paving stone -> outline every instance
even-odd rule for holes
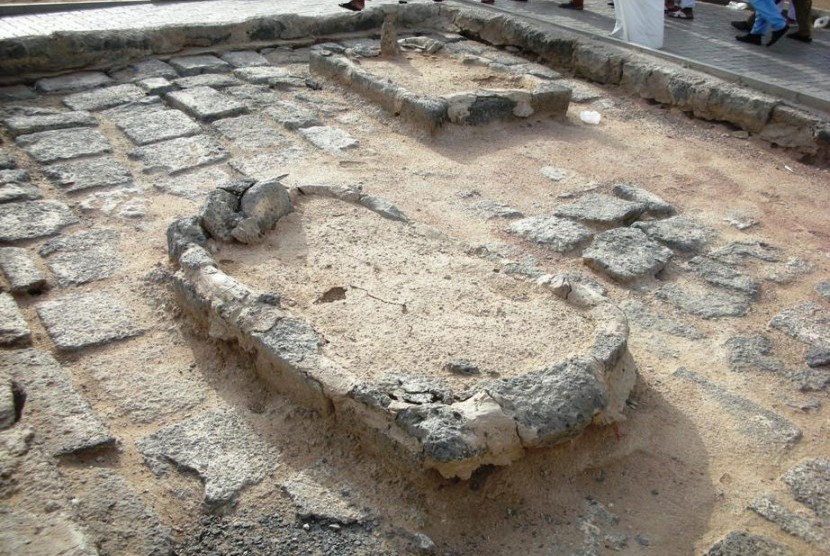
[[[0,185],[15,184],[22,184],[27,183],[31,180],[29,174],[25,169],[16,168],[12,169],[4,169],[0,170]]]
[[[300,129],[299,132],[303,137],[315,146],[323,150],[332,154],[341,154],[343,150],[357,148],[359,144],[357,140],[341,129],[328,126],[314,126]]]
[[[37,94],[30,88],[24,85],[14,85],[10,86],[0,87],[0,101],[12,101],[29,100],[37,98]]]
[[[28,325],[20,312],[15,300],[9,293],[0,293],[0,346],[9,347],[7,346],[27,345],[31,343],[31,334]]]
[[[820,346],[816,347],[812,347],[807,354],[806,361],[809,367],[813,367],[830,366],[830,346]]]
[[[276,92],[267,86],[246,84],[236,87],[229,87],[222,92],[241,102],[251,110],[263,110],[283,100],[283,94]]]
[[[470,208],[473,211],[481,215],[487,219],[500,218],[506,219],[523,218],[524,216],[521,212],[516,209],[505,204],[488,200],[483,200],[473,204]]]
[[[37,266],[28,249],[13,247],[0,248],[0,268],[10,283],[11,291],[15,293],[37,293],[46,289],[46,277]]]
[[[316,112],[295,103],[287,101],[276,101],[263,110],[269,116],[289,130],[293,130],[321,125],[321,121]]]
[[[163,77],[150,77],[138,80],[134,83],[148,95],[163,95],[176,89],[176,86],[167,79]]]
[[[781,261],[782,253],[781,249],[761,241],[753,240],[732,243],[709,253],[708,256],[721,261],[727,264],[736,265],[743,265],[750,261],[772,263]]]
[[[631,299],[621,302],[620,307],[625,313],[631,323],[642,328],[653,330],[674,336],[694,340],[698,340],[706,337],[703,333],[695,327],[680,320],[650,312],[641,302]]]
[[[203,135],[199,135],[191,137],[178,138],[141,147],[131,152],[129,156],[142,162],[144,173],[149,174],[164,172],[173,174],[194,168],[223,161],[230,156],[228,151],[215,140]]]
[[[566,252],[574,249],[590,240],[593,234],[588,228],[577,222],[553,216],[536,216],[523,219],[513,223],[508,229],[509,232],[517,234],[550,248],[558,252]]]
[[[63,99],[63,103],[74,110],[78,110],[99,111],[123,104],[138,100],[146,96],[144,90],[133,84],[122,84],[115,86],[77,93],[68,96]]]
[[[825,520],[830,519],[830,460],[824,457],[803,461],[787,472],[783,479],[790,488],[794,499],[808,507],[820,518]]]
[[[773,265],[772,269],[764,274],[764,278],[777,284],[788,284],[799,278],[812,272],[815,270],[815,266],[803,259],[799,258],[790,258],[782,265]]]
[[[751,304],[751,298],[735,293],[720,291],[705,287],[695,286],[682,287],[676,284],[666,284],[656,292],[656,296],[660,299],[668,302],[677,308],[687,313],[706,319],[710,319],[731,316],[738,317],[746,314]]]
[[[286,162],[299,159],[307,155],[307,151],[302,148],[295,145],[291,145],[274,153],[265,153],[249,156],[235,157],[229,162],[229,166],[246,176],[258,181],[274,178],[285,174],[285,166]]]
[[[19,169],[13,170],[0,170],[0,204],[24,201],[34,201],[42,198],[42,194],[36,186],[28,182],[29,176],[27,171]]]
[[[201,126],[181,111],[152,105],[150,106],[130,106],[106,112],[105,116],[116,124],[119,129],[135,144],[142,146],[166,140],[195,135],[201,132]]]
[[[641,230],[632,228],[615,228],[596,235],[591,245],[582,253],[583,262],[592,268],[607,275],[616,280],[624,282],[651,277],[663,269],[673,255],[672,251],[647,237]]]
[[[825,301],[830,301],[830,280],[827,280],[817,283],[814,289]]]
[[[4,431],[13,426],[17,419],[19,410],[15,400],[15,387],[10,377],[4,372],[0,374],[0,431]],[[3,474],[4,480],[8,483],[11,474],[7,472],[5,465],[0,464],[0,470]],[[2,450],[0,447],[0,460],[4,459],[5,454],[2,454]]]
[[[173,81],[174,85],[179,88],[184,89],[199,87],[209,87],[218,89],[242,85],[241,82],[236,78],[228,74],[217,74],[205,74],[178,78]]]
[[[12,508],[0,506],[0,544],[3,548],[4,554],[48,556],[58,555],[75,556],[98,556],[99,553],[92,542],[88,540],[79,526],[60,514],[35,514],[20,508]]]
[[[131,68],[132,74],[131,79],[136,81],[151,78],[157,78],[174,79],[180,76],[173,67],[165,62],[151,58],[132,65]]]
[[[284,68],[272,66],[262,66],[246,67],[235,69],[233,73],[238,78],[253,84],[264,85],[277,85],[286,81],[291,75],[290,71]]]
[[[743,532],[732,531],[725,537],[712,546],[705,556],[794,556],[789,548],[774,542],[764,537]]]
[[[818,526],[802,516],[796,514],[776,501],[772,495],[767,494],[758,497],[749,505],[750,509],[762,517],[776,524],[784,531],[808,543],[825,550],[830,550],[830,540],[824,532]]]
[[[115,439],[101,420],[80,393],[74,387],[71,378],[50,354],[35,349],[0,352],[0,366],[8,370],[12,378],[26,393],[26,400],[22,422],[27,422],[38,430],[37,438],[42,439],[49,453],[54,457],[114,445]]]
[[[735,423],[739,431],[746,436],[762,445],[774,445],[779,448],[792,446],[800,440],[802,436],[801,430],[786,418],[764,408],[751,400],[730,392],[718,385],[707,380],[699,374],[684,368],[679,368],[673,376],[689,381],[697,385],[703,394],[710,398],[736,418]]]
[[[153,182],[153,186],[160,191],[172,195],[192,200],[204,200],[207,194],[215,189],[229,186],[232,180],[227,173],[217,168],[210,168],[186,174],[160,178]]]
[[[45,200],[10,203],[0,205],[0,242],[10,242],[52,235],[64,227],[79,221],[66,204],[56,201]]]
[[[830,369],[823,369],[807,368],[793,373],[790,378],[794,381],[800,392],[820,392],[830,387]]]
[[[787,376],[789,372],[784,364],[779,360],[770,356],[772,349],[772,345],[769,339],[760,335],[753,336],[736,336],[729,339],[726,343],[729,353],[729,363],[732,371],[737,372],[753,371],[758,370]]]
[[[675,216],[663,220],[636,222],[631,226],[642,230],[651,238],[675,250],[683,252],[695,252],[702,248],[713,236],[713,231],[693,220],[680,216]]]
[[[209,506],[217,506],[230,502],[246,487],[260,482],[275,465],[275,456],[272,449],[263,443],[259,436],[241,416],[237,411],[227,410],[206,413],[176,425],[165,428],[138,441],[137,445],[151,469],[157,474],[163,474],[169,467],[168,462],[172,462],[180,468],[194,471],[205,484],[204,502]]]
[[[59,285],[64,288],[73,285],[78,285],[109,278],[120,268],[122,262],[117,253],[118,235],[114,230],[94,230],[72,236],[62,235],[48,241],[39,249],[39,254],[46,259],[47,264]]]
[[[230,52],[227,52],[221,55],[221,59],[236,68],[259,66],[267,66],[271,63],[263,56],[255,51],[234,51]]]
[[[147,556],[167,556],[172,553],[172,544],[169,531],[163,526],[154,512],[143,503],[142,499],[120,475],[111,469],[99,467],[92,467],[84,473],[82,482],[76,493],[76,501],[74,510],[83,524],[88,537],[92,538],[101,554],[139,554]]]
[[[807,302],[796,306],[792,308],[783,310],[770,321],[770,326],[797,340],[815,347],[830,347],[830,311],[815,303]]]
[[[72,351],[128,338],[141,334],[144,330],[135,321],[135,316],[121,301],[112,294],[104,292],[69,295],[37,305],[37,311],[48,333],[60,350]]]
[[[232,141],[234,145],[248,152],[266,150],[287,145],[291,142],[284,134],[266,122],[258,115],[245,115],[236,117],[218,120],[213,122],[213,126],[223,135]]]
[[[23,113],[10,115],[2,121],[13,136],[23,135],[45,131],[60,129],[83,127],[93,127],[97,125],[97,121],[89,112],[83,111],[63,112],[51,111],[52,113],[29,114]]]
[[[276,65],[297,64],[307,64],[309,60],[311,49],[306,47],[294,48],[287,46],[281,46],[274,48],[266,48],[261,50],[261,54],[272,64]]]
[[[625,183],[618,183],[613,186],[613,194],[619,198],[640,204],[646,207],[645,214],[657,217],[672,216],[675,212],[674,207],[659,196],[640,187]]]
[[[172,106],[188,113],[199,120],[210,121],[240,115],[248,112],[247,107],[234,99],[209,87],[195,87],[184,91],[177,91],[167,94],[166,97]]]
[[[293,477],[282,484],[282,488],[289,496],[297,507],[297,515],[302,520],[322,521],[327,524],[334,523],[342,525],[351,525],[365,522],[370,516],[367,512],[356,507],[352,502],[336,493],[330,488],[324,487],[325,482],[333,482],[331,478],[324,476],[322,472],[307,469],[299,472]]]
[[[38,162],[47,163],[90,155],[109,153],[111,149],[107,139],[98,130],[92,129],[75,128],[40,132],[16,137],[16,142],[30,154]]]
[[[563,180],[568,176],[568,172],[564,169],[558,168],[551,166],[545,166],[540,169],[540,174],[544,177],[552,181],[558,182]]]
[[[231,71],[231,66],[224,61],[212,55],[197,55],[193,56],[176,57],[169,60],[169,64],[182,76],[190,76],[208,73],[223,73]]]
[[[723,263],[718,260],[705,256],[699,256],[689,260],[689,265],[695,274],[710,284],[731,290],[748,296],[756,300],[760,293],[760,284],[752,278],[736,270],[735,266]]]
[[[77,91],[90,89],[110,84],[114,81],[102,72],[78,72],[72,74],[40,79],[35,83],[35,89],[44,93],[67,93]]]
[[[16,161],[11,157],[8,152],[1,148],[0,149],[0,170],[14,169],[17,165]]]
[[[132,173],[110,156],[104,156],[96,158],[66,161],[53,164],[43,168],[44,173],[57,185],[69,192],[74,192],[101,187],[132,186],[133,182]]]
[[[591,223],[619,225],[626,225],[637,219],[645,209],[645,205],[628,201],[604,194],[588,193],[573,203],[557,208],[554,213],[558,216]]]

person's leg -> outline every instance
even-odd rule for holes
[[[685,19],[689,20],[694,19],[694,14],[693,9],[695,6],[695,0],[681,0],[680,3],[679,10],[676,11],[670,14],[672,17],[680,19]]]
[[[798,31],[790,34],[787,38],[791,38],[805,42],[812,42],[812,29],[811,18],[812,0],[792,0],[795,10],[796,19],[798,24]]]
[[[560,3],[559,6],[561,8],[577,10],[583,10],[583,0],[572,0],[565,3]]]
[[[763,36],[765,34],[768,24],[765,18],[765,10],[758,10],[758,3],[762,0],[750,0],[753,8],[755,17],[753,25],[748,34],[735,36],[737,41],[757,45],[761,45]]]

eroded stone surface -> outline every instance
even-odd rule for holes
[[[356,507],[351,503],[323,485],[313,470],[304,470],[281,485],[297,507],[297,513],[300,518],[306,520],[310,519],[322,521],[326,523],[335,523],[346,525],[361,523],[370,517],[368,513]]]
[[[155,180],[152,186],[165,193],[193,200],[204,200],[207,194],[215,189],[228,186],[231,182],[231,178],[226,172],[216,168],[209,168],[173,177],[165,177]]]
[[[758,297],[760,293],[760,284],[752,278],[738,271],[734,265],[726,264],[716,259],[705,256],[695,257],[689,261],[689,265],[698,276],[708,283],[746,295],[754,299]]]
[[[673,206],[659,196],[644,189],[630,184],[622,183],[614,184],[613,190],[614,196],[646,206],[645,213],[656,217],[669,216],[673,215],[675,211]]]
[[[0,204],[13,202],[37,200],[42,198],[42,194],[38,188],[29,182],[29,175],[27,171],[22,169],[8,169],[4,170],[0,170]]]
[[[0,506],[0,544],[8,554],[15,554],[85,556],[98,556],[98,552],[92,543],[88,540],[79,526],[60,515],[35,514],[24,510]]]
[[[281,132],[264,121],[260,116],[248,115],[243,115],[237,117],[217,120],[213,124],[220,133],[229,139],[237,146],[247,152],[266,150],[287,145],[290,141]]]
[[[512,224],[507,231],[526,237],[532,241],[546,246],[558,252],[566,252],[576,248],[590,240],[593,234],[587,227],[577,222],[553,216],[536,216],[520,220]]]
[[[32,134],[17,136],[16,141],[22,147],[38,162],[46,163],[98,154],[109,153],[111,149],[107,139],[98,130],[73,128],[40,132]]]
[[[101,187],[132,186],[133,180],[131,172],[110,156],[104,156],[97,158],[59,162],[43,168],[44,172],[53,182],[62,187],[68,192],[72,192]]]
[[[666,316],[649,311],[641,302],[632,299],[621,302],[620,306],[627,316],[630,322],[645,329],[654,330],[675,336],[692,340],[697,340],[705,337],[703,333],[693,326],[685,323],[678,319],[671,318]]]
[[[13,136],[23,135],[52,130],[82,127],[93,127],[97,125],[95,118],[88,112],[84,111],[62,112],[44,110],[37,113],[26,112],[20,113],[13,113],[2,121]]]
[[[118,233],[112,230],[95,230],[72,236],[59,236],[48,241],[39,249],[39,254],[46,259],[49,268],[61,287],[87,283],[105,279],[111,277],[118,269],[122,263],[117,254]]]
[[[99,72],[78,72],[76,73],[48,78],[42,78],[36,82],[35,87],[38,91],[46,93],[66,93],[98,87],[112,83],[112,79],[103,73]]]
[[[185,76],[199,75],[205,73],[221,73],[230,71],[230,65],[224,61],[212,55],[197,55],[193,56],[176,57],[169,60],[169,65],[175,69],[180,75]]]
[[[9,293],[0,293],[0,346],[7,346],[23,345],[31,343],[31,335],[28,325],[19,310],[14,298]]]
[[[178,424],[165,428],[138,441],[137,445],[151,469],[157,474],[165,473],[171,461],[181,468],[194,471],[205,484],[204,500],[207,505],[214,506],[231,502],[245,487],[259,483],[275,465],[275,456],[272,450],[235,410],[209,412]]]
[[[830,461],[826,457],[803,461],[787,472],[783,479],[790,488],[794,499],[808,507],[821,519],[830,519]]]
[[[234,70],[234,75],[243,80],[253,84],[264,85],[278,85],[285,82],[291,75],[288,69],[270,66],[265,66],[245,67]]]
[[[159,77],[169,79],[174,79],[178,77],[178,74],[172,66],[160,60],[151,58],[139,62],[131,66],[131,74],[130,78],[137,81],[143,79]]]
[[[676,284],[666,284],[655,293],[658,298],[668,302],[684,312],[706,319],[718,318],[730,316],[734,317],[745,316],[751,304],[751,298],[735,293],[731,293],[698,286],[689,286],[683,287]]]
[[[221,54],[221,59],[236,68],[258,66],[267,66],[271,63],[263,56],[255,51],[232,51]]]
[[[357,140],[341,129],[328,126],[314,126],[300,129],[299,133],[311,143],[318,148],[332,154],[341,154],[344,150],[356,148],[359,144]]]
[[[673,255],[670,250],[650,239],[640,230],[632,228],[616,228],[599,234],[594,239],[592,243],[583,253],[582,257],[584,262],[589,266],[608,275],[613,279],[625,282],[653,276],[664,268]]]
[[[113,445],[115,441],[109,430],[74,386],[70,377],[50,354],[36,349],[0,352],[0,364],[23,389],[27,394],[24,419],[37,426],[39,440],[43,442],[51,455],[60,456]]]
[[[161,106],[130,106],[115,110],[108,111],[105,116],[114,122],[119,129],[134,143],[141,146],[166,140],[195,135],[201,132],[201,127],[184,113],[178,110],[165,109]]]
[[[792,556],[793,554],[789,548],[774,542],[764,537],[743,532],[732,531],[723,539],[719,541],[710,548],[706,556]]]
[[[815,303],[809,302],[782,311],[770,321],[770,326],[788,335],[797,340],[815,347],[830,347],[830,311]]]
[[[483,216],[487,219],[500,218],[508,219],[521,218],[524,216],[520,211],[506,204],[488,200],[482,200],[472,205],[471,209],[475,212]]]
[[[751,370],[759,370],[784,375],[788,373],[785,365],[779,360],[771,356],[772,350],[772,345],[768,338],[760,335],[746,337],[738,336],[729,339],[726,344],[730,352],[729,358],[730,368],[737,373]]]
[[[693,220],[679,215],[662,220],[634,223],[633,227],[641,229],[651,238],[675,250],[685,252],[692,252],[697,251],[703,247],[713,235],[712,231]]]
[[[37,305],[37,312],[50,336],[58,348],[65,351],[73,351],[135,336],[143,332],[143,327],[137,323],[134,314],[119,300],[108,292],[98,292],[69,295]]]
[[[646,207],[642,204],[633,202],[607,195],[592,193],[581,196],[576,202],[555,209],[555,215],[580,221],[595,223],[616,225],[629,224],[642,214]]]
[[[210,73],[186,77],[182,77],[174,80],[175,87],[185,89],[199,87],[209,87],[217,89],[239,86],[242,82],[228,74],[223,74]]]
[[[825,301],[830,301],[830,280],[824,280],[824,281],[817,283],[814,289]]]
[[[767,494],[758,497],[749,505],[749,509],[766,519],[778,525],[784,531],[803,540],[808,543],[825,550],[830,550],[830,539],[822,530],[809,520],[794,513],[786,507],[780,504],[773,496]]]
[[[137,86],[141,88],[146,93],[150,95],[163,95],[176,89],[175,85],[163,77],[148,77],[135,82]]]
[[[0,241],[10,242],[52,235],[68,225],[77,223],[78,219],[64,203],[45,200],[47,201],[33,201],[14,203],[0,204]]]
[[[99,111],[143,98],[145,94],[143,90],[135,85],[131,84],[123,84],[110,87],[72,94],[63,99],[63,103],[74,110]]]
[[[292,130],[309,127],[319,126],[321,123],[316,111],[288,101],[276,101],[265,109],[264,113],[271,117],[287,129]]]
[[[165,96],[172,106],[181,110],[200,120],[209,121],[240,115],[248,111],[247,107],[239,102],[209,87],[202,86],[180,91],[171,92]]]
[[[194,168],[227,160],[230,155],[226,149],[216,141],[203,135],[173,139],[138,148],[130,153],[131,157],[140,161],[143,165],[143,171],[147,174],[162,172],[173,174]]]
[[[37,266],[29,251],[23,248],[11,247],[0,248],[0,268],[10,284],[11,291],[15,293],[37,293],[46,288],[46,277]]]

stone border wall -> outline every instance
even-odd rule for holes
[[[560,277],[543,276],[537,284],[590,315],[596,326],[593,346],[585,353],[514,378],[486,381],[462,395],[454,395],[443,380],[397,375],[371,382],[361,381],[321,353],[322,339],[305,320],[292,316],[279,307],[278,294],[259,294],[223,272],[205,247],[210,236],[208,231],[229,222],[246,232],[241,236],[247,244],[259,238],[294,207],[286,199],[317,195],[357,204],[405,226],[411,225],[394,205],[351,188],[323,186],[299,187],[288,193],[276,179],[264,182],[237,184],[209,198],[199,215],[174,221],[167,230],[170,258],[178,267],[174,280],[175,288],[185,308],[204,326],[210,337],[231,342],[252,355],[259,375],[268,386],[328,415],[372,441],[382,440],[392,453],[449,477],[467,478],[481,465],[506,465],[522,456],[525,449],[553,445],[577,436],[590,424],[609,424],[624,419],[623,408],[638,375],[627,347],[629,331],[625,314],[606,297],[589,286]]]

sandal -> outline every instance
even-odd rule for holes
[[[693,20],[694,16],[691,8],[685,8],[679,10],[668,13],[668,16],[674,18],[688,20]]]

